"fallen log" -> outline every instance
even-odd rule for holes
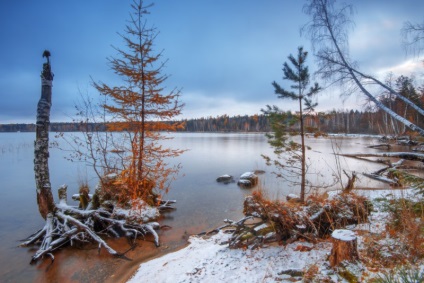
[[[408,152],[385,152],[381,153],[374,153],[360,154],[362,153],[356,154],[338,154],[345,157],[357,158],[374,157],[380,157],[397,158],[406,159],[404,160],[419,161],[424,162],[424,153]]]
[[[396,181],[392,179],[378,175],[374,174],[367,173],[363,173],[361,174],[369,178],[382,182],[389,184],[393,186],[399,186],[400,184]]]

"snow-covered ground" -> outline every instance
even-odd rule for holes
[[[186,248],[142,264],[135,275],[129,282],[240,282],[274,282],[286,279],[293,279],[292,275],[299,280],[302,270],[315,263],[324,263],[331,248],[330,243],[320,243],[314,246],[308,243],[295,243],[285,246],[272,246],[255,250],[229,249],[227,245],[220,244],[229,236],[221,232],[208,239],[193,236],[189,239],[190,245]],[[313,247],[312,251],[296,251],[303,245],[307,247]]]
[[[302,282],[302,276],[310,276],[318,281],[313,282],[349,282],[344,279],[339,274],[329,267],[328,259],[331,249],[331,242],[325,241],[315,244],[300,241],[284,246],[272,245],[255,250],[231,249],[224,243],[230,235],[221,232],[207,239],[195,236],[190,237],[190,246],[180,250],[141,264],[137,272],[128,282],[213,282]],[[386,213],[377,209],[370,217],[370,223],[358,225],[354,230],[366,229],[375,233],[384,228],[384,222],[387,217]],[[377,273],[367,269],[360,262],[347,267],[348,271],[358,277],[359,282],[366,282],[371,278],[377,276]],[[410,189],[401,191],[360,191],[365,195],[372,199],[404,196],[412,194]],[[359,250],[361,248],[361,236],[358,235]]]

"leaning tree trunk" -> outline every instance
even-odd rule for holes
[[[43,64],[43,70],[41,76],[42,87],[41,96],[37,106],[36,131],[36,137],[34,149],[34,168],[37,196],[37,201],[40,213],[43,218],[46,219],[49,213],[53,213],[55,209],[54,201],[51,190],[51,186],[49,174],[48,160],[49,156],[49,130],[50,120],[49,122],[51,103],[52,89],[53,73],[51,72],[51,68],[49,60],[50,53],[48,51],[44,51],[43,56],[47,58],[47,62]]]

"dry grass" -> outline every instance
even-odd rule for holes
[[[244,208],[244,214],[247,216],[251,215],[258,216],[267,222],[272,224],[277,234],[277,239],[282,243],[289,243],[297,239],[302,238],[311,241],[315,241],[326,236],[334,230],[345,227],[347,225],[360,223],[366,221],[370,211],[370,207],[365,198],[351,193],[342,194],[330,199],[320,195],[315,195],[308,198],[306,203],[292,202],[284,202],[277,200],[270,200],[263,196],[261,191],[255,191],[252,196],[245,199]]]
[[[410,264],[414,264],[418,261],[424,259],[424,203],[421,201],[415,201],[402,198],[387,201],[384,207],[385,211],[389,212],[390,217],[383,233],[379,234],[373,234],[369,233],[362,236],[364,248],[361,252],[361,257],[368,267],[377,269],[382,268],[394,268],[401,265]]]

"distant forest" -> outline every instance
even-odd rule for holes
[[[330,133],[352,133],[373,134],[398,135],[407,133],[408,129],[392,120],[382,111],[335,111],[321,112],[304,116],[305,125],[309,131],[317,130],[321,132]],[[181,132],[266,132],[270,131],[267,117],[263,115],[243,116],[237,116],[231,117],[224,115],[222,116],[183,120],[185,123],[185,128],[178,131]],[[106,131],[107,124],[85,123],[70,123],[60,122],[58,123],[51,123],[50,131],[55,132],[101,131]],[[35,124],[0,124],[0,132],[35,132]],[[417,116],[417,123],[424,128],[424,121],[419,121]],[[297,114],[289,111],[287,113],[289,118]],[[295,123],[294,128],[298,127]]]

